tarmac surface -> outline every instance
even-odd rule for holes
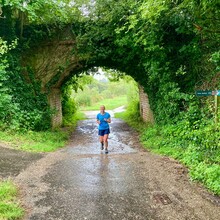
[[[143,150],[139,142],[137,133],[121,120],[112,118],[111,131],[109,142],[109,154],[105,154],[100,149],[97,133],[97,125],[93,117],[90,112],[90,119],[79,122],[78,126],[66,147],[54,153],[28,155],[30,154],[18,152],[23,155],[22,159],[34,157],[23,164],[13,175],[14,180],[21,190],[23,204],[28,212],[24,219],[33,220],[131,220],[137,219],[142,220],[154,219],[163,220],[215,220],[219,219],[220,213],[220,199],[210,194],[202,187],[190,181],[187,173],[187,169],[176,161],[167,157],[159,156]],[[1,159],[4,152],[0,155]]]
[[[0,180],[2,177],[2,179],[6,178],[10,176],[11,177],[17,176],[18,174],[24,170],[31,164],[35,161],[36,161],[42,158],[43,156],[43,154],[36,153],[36,154],[21,151],[15,150],[17,149],[8,148],[8,146],[2,143],[0,143]]]

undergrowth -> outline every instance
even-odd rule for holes
[[[220,195],[220,129],[220,124],[214,124],[213,120],[209,119],[202,119],[191,121],[192,117],[185,116],[182,120],[178,120],[176,123],[163,125],[154,125],[148,126],[141,121],[138,112],[137,103],[128,108],[127,112],[116,114],[116,116],[121,118],[141,133],[141,141],[144,147],[156,153],[173,157],[187,166],[189,170],[190,178],[193,180],[201,182],[211,191],[216,195]]]
[[[2,181],[4,182],[0,182],[0,219],[5,220],[11,220],[20,219],[22,218],[24,214],[24,210],[21,207],[16,198],[16,197],[18,193],[16,187],[9,181]]]
[[[59,130],[55,131],[47,131],[41,132],[29,131],[24,133],[12,131],[0,131],[0,141],[16,149],[20,150],[36,152],[51,152],[56,150],[59,148],[64,147],[69,137],[69,132],[65,130]]]
[[[54,130],[40,131],[23,131],[23,132],[15,130],[0,130],[0,142],[4,144],[8,145],[16,149],[25,151],[34,152],[52,152],[56,150],[65,146],[70,136],[70,135],[76,126],[78,121],[83,119],[85,118],[84,114],[77,111],[74,115],[75,116],[71,116],[71,121],[68,117],[64,118],[64,127],[59,129]]]

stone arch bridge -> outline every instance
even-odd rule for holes
[[[62,85],[68,81],[72,76],[85,70],[94,67],[100,66],[100,59],[96,60],[95,54],[88,52],[85,53],[79,52],[79,46],[77,41],[77,37],[73,35],[69,27],[64,30],[58,32],[56,37],[52,39],[45,39],[40,43],[32,47],[28,50],[24,52],[21,59],[22,65],[24,68],[24,75],[28,80],[28,69],[32,71],[36,80],[40,81],[41,85],[42,92],[47,93],[48,102],[50,106],[55,112],[52,118],[52,128],[58,127],[62,125],[62,116],[61,93],[61,89]],[[140,112],[142,117],[145,122],[153,123],[154,121],[153,113],[150,108],[148,97],[140,83],[139,82],[140,108]],[[110,65],[109,68],[116,69]],[[84,46],[86,47],[86,43]]]

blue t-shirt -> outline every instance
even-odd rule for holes
[[[109,113],[106,112],[102,115],[101,113],[97,114],[97,120],[101,121],[100,122],[98,129],[101,130],[105,130],[109,128],[109,126],[108,122],[107,122],[103,119],[109,119],[111,117]]]

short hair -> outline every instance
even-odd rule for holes
[[[103,105],[101,105],[100,108],[103,107],[104,107],[105,110],[105,106]]]

